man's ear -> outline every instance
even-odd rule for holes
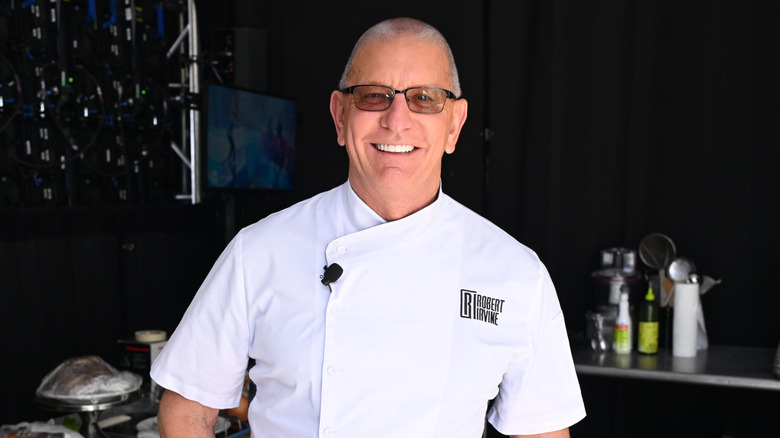
[[[450,128],[448,135],[447,144],[444,151],[448,154],[452,154],[455,150],[456,144],[463,126],[467,118],[468,104],[465,99],[453,100],[453,111],[452,109]]]
[[[330,111],[333,119],[337,134],[337,140],[340,146],[346,146],[345,135],[345,117],[344,112],[345,108],[344,103],[344,94],[336,90],[331,94],[330,107]]]

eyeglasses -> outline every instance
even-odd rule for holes
[[[396,90],[391,87],[378,85],[356,85],[339,90],[340,92],[353,95],[354,103],[358,109],[366,111],[384,111],[390,107],[397,93],[404,94],[409,109],[413,112],[427,114],[434,114],[442,112],[447,99],[459,99],[454,93],[448,90],[434,87],[411,87],[404,90]]]

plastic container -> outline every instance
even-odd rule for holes
[[[629,300],[628,287],[624,286],[620,296],[618,316],[615,322],[613,337],[614,335],[613,351],[618,354],[630,354],[632,350],[632,323],[629,311]]]

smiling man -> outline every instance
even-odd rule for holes
[[[454,65],[450,52],[431,30],[431,38],[422,38],[413,33],[394,35],[398,30],[387,25],[376,28],[361,39],[353,53],[339,91],[334,91],[331,97],[331,111],[336,127],[339,145],[346,146],[350,158],[349,179],[353,189],[361,199],[386,220],[395,220],[406,216],[430,204],[437,195],[440,183],[442,154],[454,152],[458,137],[467,115],[467,101],[456,97],[460,92],[456,76],[452,74]],[[455,88],[458,94],[449,90]]]
[[[151,377],[166,390],[160,405],[159,422],[162,437],[210,437],[220,409],[238,406],[248,359],[254,363],[248,373],[258,390],[248,409],[253,436],[265,438],[342,437],[352,438],[385,437],[479,438],[484,434],[486,417],[500,432],[513,436],[568,437],[568,428],[585,415],[560,306],[550,276],[534,252],[442,192],[440,163],[444,154],[453,152],[467,114],[452,53],[439,31],[417,20],[402,18],[385,21],[369,29],[356,44],[330,105],[339,145],[346,147],[350,165],[347,183],[268,217],[240,231],[215,264],[153,368]]]

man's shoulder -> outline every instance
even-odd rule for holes
[[[510,253],[523,258],[539,261],[536,253],[500,227],[489,220],[457,201],[451,197],[444,195],[445,209],[449,215],[452,215],[461,225],[464,231],[464,237],[469,237],[464,240],[478,246],[490,245],[494,251],[500,251]]]
[[[501,228],[486,218],[477,213],[446,194],[443,194],[443,200],[447,214],[453,216],[465,226],[474,232],[482,234],[489,238],[504,241],[509,244],[520,244],[516,239]]]
[[[342,185],[297,202],[288,207],[273,213],[245,227],[242,231],[245,235],[249,235],[271,233],[280,233],[286,230],[290,232],[297,232],[302,228],[310,227],[316,219],[318,215],[329,208],[333,208],[342,189]]]

